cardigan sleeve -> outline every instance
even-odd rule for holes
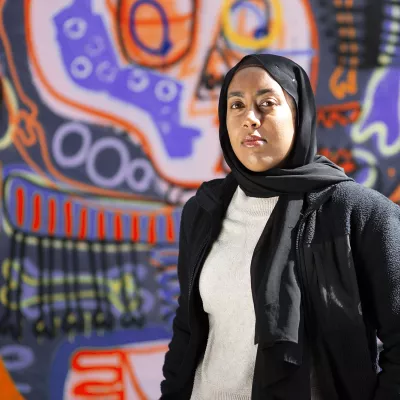
[[[383,349],[380,354],[379,361],[380,371],[378,377],[378,384],[375,395],[374,400],[400,400],[400,207],[378,193],[371,191],[367,193],[368,200],[362,203],[367,206],[360,210],[358,221],[361,222],[361,226],[358,249],[358,255],[363,266],[363,278],[368,286],[368,306],[379,338],[383,344]]]
[[[178,306],[175,317],[173,321],[173,335],[166,354],[163,369],[163,374],[165,379],[161,382],[161,399],[176,399],[178,394],[182,390],[176,387],[178,379],[178,374],[188,346],[190,338],[190,331],[188,317],[188,303],[187,299],[188,277],[188,252],[187,233],[185,229],[188,216],[187,214],[188,202],[184,207],[182,212],[181,219],[179,241],[179,252],[177,268],[180,290],[180,294],[178,300]]]

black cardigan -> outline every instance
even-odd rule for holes
[[[299,272],[303,287],[307,334],[324,400],[400,400],[400,207],[379,193],[352,182],[344,182],[319,192],[310,193],[307,197],[307,208],[298,231],[301,258]],[[202,185],[195,196],[187,202],[182,212],[178,272],[181,291],[179,304],[173,324],[173,336],[166,355],[163,370],[165,379],[161,384],[162,400],[190,400],[196,366],[205,350],[208,333],[208,318],[203,309],[198,287],[199,273],[210,248],[219,233],[224,215],[237,185],[230,174],[225,180],[215,180]],[[263,385],[263,352],[259,345],[253,383],[252,400],[277,399],[280,392],[290,393],[290,382],[282,382],[281,387],[275,388],[273,397]],[[376,334],[383,343],[383,350],[377,358]],[[261,309],[256,304],[256,319],[260,320]]]

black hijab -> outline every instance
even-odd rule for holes
[[[287,58],[266,54],[257,54],[244,57],[234,68],[229,71],[224,80],[219,101],[220,141],[225,159],[241,189],[250,197],[270,197],[279,196],[278,202],[264,229],[255,249],[251,265],[251,276],[257,323],[255,340],[261,348],[256,362],[255,381],[262,381],[270,390],[270,398],[306,400],[310,398],[310,373],[309,354],[306,346],[302,295],[299,280],[297,260],[293,238],[304,207],[305,195],[310,192],[323,189],[341,182],[351,180],[341,168],[324,157],[316,155],[316,108],[312,88],[306,72],[298,65]],[[235,155],[229,139],[226,122],[228,87],[237,71],[250,66],[262,67],[293,99],[296,105],[297,119],[294,145],[288,157],[284,162],[284,168],[274,168],[264,172],[253,172],[247,169]],[[278,390],[276,385],[278,381],[285,383]]]
[[[224,157],[234,176],[242,189],[250,197],[268,197],[293,193],[307,193],[349,179],[344,173],[342,169],[323,156],[317,156],[316,123],[316,109],[313,91],[307,74],[299,65],[284,57],[267,54],[256,54],[246,56],[233,68],[226,74],[221,91],[218,108],[220,125],[219,131],[220,141]],[[274,168],[265,172],[257,173],[249,171],[237,158],[231,146],[226,125],[227,101],[228,87],[236,72],[246,66],[258,66],[266,70],[295,101],[297,114],[297,123],[295,141],[293,148],[285,162],[285,168]]]

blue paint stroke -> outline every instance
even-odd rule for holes
[[[257,39],[268,35],[269,31],[269,17],[266,21],[265,14],[258,6],[253,3],[249,2],[246,0],[237,0],[232,6],[230,11],[235,12],[239,9],[244,8],[249,10],[253,12],[258,21],[259,27],[255,29],[253,36]]]
[[[134,41],[141,49],[150,54],[158,56],[166,56],[172,48],[172,43],[168,36],[169,33],[168,20],[165,10],[162,7],[157,1],[153,0],[140,0],[133,4],[130,14],[130,32]],[[163,35],[161,43],[159,48],[151,48],[143,43],[140,39],[136,31],[135,20],[135,16],[137,11],[139,7],[146,4],[153,6],[158,12],[161,18],[161,23],[163,30]]]

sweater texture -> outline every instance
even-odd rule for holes
[[[247,197],[242,190],[238,187],[227,210],[220,234],[214,243],[202,269],[199,281],[199,288],[204,310],[208,315],[210,329],[205,354],[197,368],[191,400],[213,399],[218,400],[250,400],[257,351],[257,347],[254,343],[255,327],[255,315],[251,289],[250,266],[255,246],[279,198],[259,198]]]

